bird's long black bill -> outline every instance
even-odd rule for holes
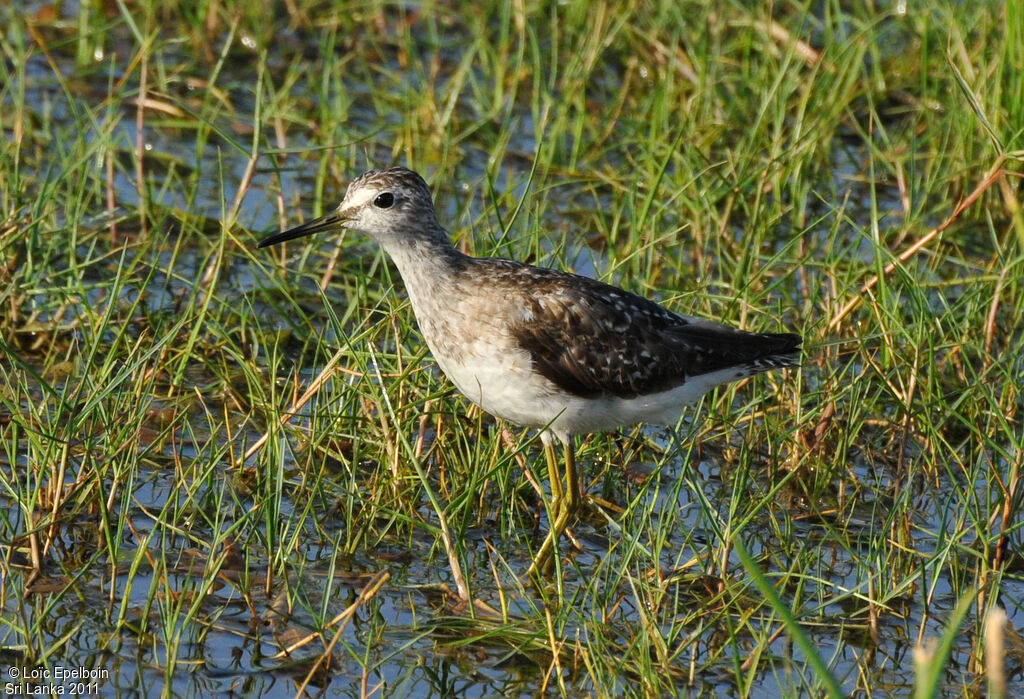
[[[341,216],[336,212],[332,212],[323,216],[311,220],[291,229],[268,236],[259,242],[257,248],[263,248],[301,237],[328,230],[339,230],[346,219]]]

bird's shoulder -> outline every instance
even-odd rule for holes
[[[745,332],[717,322],[678,314],[638,294],[586,277],[502,259],[480,260],[479,275],[489,287],[489,296],[500,299],[502,317],[515,344],[529,353],[535,369],[567,393],[584,397],[607,395],[628,398],[664,391],[685,383],[687,378],[735,366],[744,376],[798,362],[800,339],[797,335]]]
[[[606,395],[629,397],[671,388],[684,382],[686,358],[674,330],[689,325],[692,320],[675,313],[644,297],[593,279],[557,270],[536,267],[508,260],[492,259],[483,261],[481,268],[492,290],[503,298],[509,333],[518,346],[530,354],[535,369],[563,390],[585,398]]]
[[[645,325],[657,328],[686,323],[690,320],[665,308],[652,300],[595,279],[554,269],[539,267],[501,258],[485,258],[477,261],[482,263],[482,277],[492,289],[502,291],[510,304],[514,304],[518,313],[533,314],[540,320],[554,320],[560,317],[567,321],[589,322],[594,325],[590,330],[599,332],[603,330],[619,333]]]

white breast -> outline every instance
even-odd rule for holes
[[[487,412],[517,425],[539,428],[547,426],[563,441],[569,436],[613,429],[625,425],[644,423],[672,426],[676,424],[686,407],[695,403],[710,389],[735,377],[734,372],[726,371],[692,378],[682,385],[662,392],[631,398],[608,396],[585,398],[561,392],[553,383],[533,371],[528,353],[518,348],[506,347],[504,352],[494,353],[494,345],[476,340],[464,346],[466,353],[459,355],[449,354],[429,344],[440,367],[461,393]]]
[[[477,339],[464,345],[459,355],[445,353],[428,341],[441,369],[463,395],[489,413],[502,418],[514,424],[539,428],[549,424],[566,410],[566,401],[558,393],[554,384],[533,371],[529,354],[518,348],[507,347],[498,354],[494,346]]]

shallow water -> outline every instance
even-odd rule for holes
[[[451,574],[433,537],[380,542],[374,549],[344,555],[345,514],[302,519],[299,514],[307,504],[281,494],[278,532],[301,541],[287,577],[268,581],[265,541],[242,542],[213,562],[195,537],[208,532],[212,541],[248,516],[245,478],[228,470],[228,457],[209,458],[205,451],[231,447],[239,453],[263,434],[255,424],[226,438],[214,424],[218,419],[197,402],[175,407],[187,416],[173,441],[155,438],[121,511],[126,520],[116,571],[75,567],[50,571],[57,582],[85,569],[87,576],[64,595],[24,605],[0,595],[5,615],[29,611],[26,626],[41,618],[40,644],[60,649],[49,663],[110,669],[103,694],[146,694],[149,687],[165,685],[176,696],[206,696],[216,693],[293,697],[324,648],[319,640],[285,658],[276,657],[284,639],[298,639],[350,607],[375,574],[388,573],[388,584],[357,609],[337,639],[330,666],[314,676],[309,689],[335,696],[360,696],[384,686],[390,696],[534,695],[545,681],[542,662],[499,642],[468,642],[464,618],[439,589],[452,586]],[[921,587],[890,600],[875,641],[868,640],[863,602],[853,595],[823,604],[808,633],[848,690],[867,684],[889,694],[908,695],[913,684],[912,650],[921,626],[937,638],[957,602],[953,585],[927,571],[931,547],[961,527],[948,494],[925,482],[916,495],[916,530],[930,535],[911,540],[923,562]],[[736,478],[725,456],[709,452],[694,460],[660,430],[644,432],[660,449],[677,451],[644,488],[611,478],[608,496],[653,519],[673,518],[676,527],[659,552],[662,569],[672,572],[707,553],[701,546],[720,537],[714,530],[730,521],[724,506],[712,507],[716,520],[698,502],[700,492],[710,503],[729,503]],[[201,171],[204,184],[191,202],[175,186],[153,196],[153,203],[218,222],[245,172],[246,158],[215,134],[197,163],[188,159],[195,151],[194,132],[167,127],[147,129],[147,146],[168,172]],[[766,496],[766,518],[776,508],[801,511],[792,550],[780,555],[765,523],[748,525],[765,533],[753,556],[816,557],[822,580],[802,580],[802,600],[831,600],[839,589],[865,593],[861,562],[848,559],[848,551],[821,546],[821,509]],[[282,192],[290,222],[311,216],[317,173],[294,158],[280,155],[280,167],[264,162],[249,187],[235,233],[246,241],[278,227],[277,192]],[[538,223],[557,233],[542,245],[577,273],[601,277],[614,261],[616,250],[595,250],[573,226],[589,207],[606,204],[607,193],[580,186],[553,186],[543,193],[552,203]],[[179,250],[149,248],[139,254],[157,270],[140,304],[147,314],[173,316],[177,304],[207,263],[210,250],[192,242]],[[441,212],[454,229],[485,233],[472,241],[479,251],[500,235],[486,236],[486,198],[471,191],[488,169],[486,145],[467,141],[461,167],[462,179],[438,189]],[[846,528],[864,533],[863,558],[876,556],[869,545],[885,522],[893,476],[869,455],[857,453],[847,467],[864,491]],[[476,596],[496,608],[502,601],[490,577],[490,543],[514,571],[527,568],[526,553],[481,527],[465,544],[465,562],[478,578]],[[233,303],[249,303],[264,326],[286,330],[289,322],[252,295],[265,284],[263,273],[242,256],[232,256],[221,273],[217,292]],[[27,67],[28,101],[59,125],[73,123],[74,106],[58,88],[46,59],[37,54]],[[587,520],[576,533],[584,548],[566,572],[567,596],[590,582],[577,571],[596,571],[619,533],[615,525]],[[786,696],[806,686],[802,678],[788,675],[803,664],[785,633],[770,647],[772,672],[758,674],[749,690],[755,696]],[[349,100],[344,128],[362,134],[389,127],[372,108],[372,92],[381,88],[358,70],[341,78]],[[858,173],[857,149],[836,148],[832,176],[837,201],[850,193],[847,216],[864,221],[871,217],[870,193],[850,179]],[[67,530],[63,541],[65,561],[84,561],[97,554],[95,513],[85,512]],[[679,692],[735,695],[735,676],[725,668],[678,682]],[[123,56],[107,57],[81,80],[85,103],[104,95],[108,79],[126,69]],[[531,105],[515,105],[509,154],[536,152]],[[965,634],[955,640],[948,673],[950,686],[974,681],[967,665],[974,641]],[[184,512],[194,527],[173,540],[147,541],[162,512]],[[609,620],[610,636],[623,644],[631,642],[629,624],[645,611],[627,597]],[[224,65],[220,82],[240,91],[252,81],[252,59],[240,51]],[[317,51],[313,38],[289,33],[279,46],[269,46],[269,65],[286,66],[296,50]],[[516,184],[503,193],[511,203],[525,195],[530,162],[511,155],[500,171]],[[390,58],[380,66],[382,73],[402,76],[389,90],[423,90],[422,77]],[[179,555],[165,577],[151,575],[141,541]],[[1001,586],[1012,627],[1021,627],[1024,585],[1006,580]],[[24,531],[26,525],[14,494],[2,492],[4,533]],[[59,320],[50,314],[55,283],[41,279],[35,294],[40,323]],[[120,209],[132,210],[139,201],[134,181],[122,174],[113,180]],[[697,653],[715,653],[720,641],[712,633],[674,660],[685,669]],[[322,497],[343,499],[352,475],[340,471],[325,480],[334,491]],[[76,305],[100,304],[106,291],[97,285],[96,296],[70,300],[60,312],[76,318]],[[194,470],[206,462],[225,468],[212,490]],[[899,210],[900,199],[887,189],[875,202],[882,214]],[[513,595],[509,610],[527,617],[537,600]],[[114,256],[92,271],[98,281],[109,277],[123,263]],[[130,633],[109,634],[120,619],[147,634],[144,644]],[[78,72],[69,52],[54,51],[55,61],[69,76]],[[301,149],[311,145],[300,128],[290,130],[288,148]],[[135,140],[131,122],[125,119],[115,132],[126,147]],[[369,154],[382,163],[391,161],[385,145],[374,140]],[[344,143],[341,125],[320,125],[332,143]],[[22,473],[31,457],[15,450],[19,457],[1,467]],[[219,564],[221,573],[210,589],[199,589],[206,571]],[[458,51],[440,51],[442,71],[458,65]],[[339,342],[334,326],[325,321],[319,331],[325,344]],[[300,290],[314,299],[317,274],[302,277]],[[120,290],[125,304],[136,301],[139,286],[127,282]],[[212,378],[193,367],[186,383],[201,387]],[[124,25],[116,25],[114,47],[131,44]],[[3,665],[17,665],[21,650],[4,648]],[[465,27],[453,26],[442,40],[457,44]],[[315,100],[315,93],[297,85],[294,100]],[[154,434],[161,433],[159,398],[154,398]],[[206,625],[181,622],[189,606]],[[859,678],[864,654],[870,656],[871,678]],[[872,247],[865,242],[854,248],[870,264]],[[422,519],[436,525],[436,516],[424,500]],[[303,477],[292,464],[281,464],[293,482]],[[321,367],[304,365],[302,380],[310,381]],[[683,444],[694,428],[686,421],[679,430]],[[80,463],[73,458],[67,481],[74,481]],[[365,245],[365,267],[379,253]],[[309,242],[330,251],[334,240]],[[727,566],[743,575],[734,554]],[[6,584],[15,573],[6,566],[1,574]],[[244,127],[247,115],[225,120]],[[563,629],[566,638],[586,629]],[[615,79],[612,69],[596,83]],[[351,166],[344,147],[338,157]],[[132,333],[145,333],[142,319]]]

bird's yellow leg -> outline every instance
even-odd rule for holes
[[[565,514],[566,500],[562,480],[562,476],[557,459],[557,454],[553,444],[544,444],[544,450],[547,463],[551,493],[551,498],[547,505],[550,526],[549,531],[527,572],[527,576],[532,576],[539,572],[545,575],[550,571],[553,550],[557,547],[557,542],[561,532],[564,528],[566,519]]]
[[[558,542],[566,528],[570,517],[568,510],[563,507],[555,517],[551,524],[548,534],[535,557],[527,573],[528,578],[538,573],[544,576],[550,575],[554,560],[554,555],[557,550]]]
[[[526,574],[527,577],[533,577],[537,575],[547,576],[550,570],[553,558],[552,553],[555,544],[554,533],[554,529],[551,529],[534,558]]]
[[[559,467],[555,448],[553,444],[544,444],[545,456],[547,463],[551,493],[551,499],[549,503],[549,517],[556,517],[562,506],[564,495]]]
[[[578,512],[583,500],[582,483],[576,468],[573,445],[569,443],[564,444],[565,462],[565,477],[566,481],[565,486],[565,505],[564,510],[568,516],[573,516]]]
[[[564,448],[566,462],[565,467],[565,481],[563,490],[562,475],[558,469],[554,447],[550,445],[545,446],[552,492],[549,516],[551,518],[549,532],[526,575],[531,576],[538,572],[545,576],[550,574],[553,562],[553,555],[557,548],[558,542],[567,527],[570,520],[579,510],[582,500],[582,484],[577,473],[572,443],[565,443]]]

